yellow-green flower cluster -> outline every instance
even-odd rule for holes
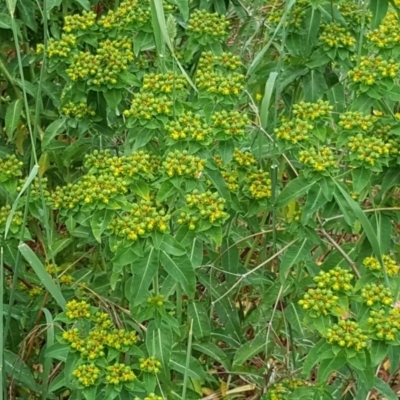
[[[367,346],[367,341],[368,337],[362,333],[362,330],[356,322],[349,320],[341,320],[326,332],[326,337],[327,341],[332,344],[336,344],[342,347],[353,348],[357,351],[361,351],[363,349]]]
[[[372,12],[369,10],[361,7],[357,4],[350,1],[343,1],[337,5],[338,8],[343,17],[349,25],[353,25],[354,28],[360,29],[362,23],[365,22],[367,25],[371,20],[372,16]]]
[[[222,111],[216,112],[212,116],[212,126],[219,131],[220,131],[227,137],[235,137],[244,136],[246,132],[245,129],[250,123],[250,121],[247,115],[236,110],[227,111],[223,109]]]
[[[88,387],[96,384],[96,383],[100,376],[100,369],[93,363],[89,364],[83,364],[77,367],[72,373],[83,386]]]
[[[311,147],[309,149],[300,151],[299,155],[299,159],[300,163],[304,164],[312,169],[317,172],[323,172],[329,169],[336,167],[337,161],[335,156],[333,152],[328,146],[323,146],[319,148]]]
[[[396,276],[399,272],[399,267],[394,259],[393,259],[388,255],[383,255],[382,257],[384,265],[387,275],[391,277]],[[368,269],[372,271],[376,271],[382,273],[382,268],[380,262],[374,257],[368,257],[363,260],[363,265]]]
[[[229,35],[228,29],[229,25],[229,21],[227,21],[224,15],[218,15],[218,13],[210,13],[205,10],[195,10],[191,15],[188,23],[187,30],[188,35],[198,39],[200,39],[206,43],[223,42]]]
[[[150,357],[146,359],[142,358],[139,360],[140,364],[140,369],[145,372],[156,374],[160,372],[161,366],[161,362],[154,357]]]
[[[338,305],[338,297],[330,289],[320,288],[315,289],[311,288],[304,294],[303,299],[299,300],[298,304],[305,310],[310,313],[310,316],[314,317],[318,317],[321,315],[327,315],[332,312],[334,308]]]
[[[0,211],[0,231],[4,231],[6,223],[7,220],[11,212],[11,206],[7,204],[8,205],[1,206]],[[14,212],[14,214],[12,219],[10,229],[11,227],[11,231],[13,231],[22,225],[23,221],[23,214],[20,210]]]
[[[331,115],[333,108],[328,101],[319,100],[316,102],[306,102],[302,101],[293,105],[293,115],[297,118],[304,121],[311,120],[311,121],[325,119]]]
[[[399,154],[400,150],[400,140],[399,136],[393,133],[394,124],[385,124],[377,124],[374,128],[374,135],[380,138],[389,145],[390,156],[395,156]]]
[[[57,277],[58,278],[60,283],[68,285],[74,282],[74,279],[72,275],[66,274],[59,274],[62,270],[62,268],[58,266],[52,264],[48,264],[45,268],[48,273],[53,277]]]
[[[107,313],[101,312],[97,312],[93,315],[92,320],[93,322],[97,328],[102,329],[107,329],[111,328],[113,324],[111,320],[110,315]]]
[[[247,177],[249,184],[248,190],[251,197],[258,200],[263,199],[270,198],[272,194],[272,188],[271,184],[272,184],[269,173],[265,171],[260,170],[250,173]]]
[[[238,66],[240,61],[236,58],[229,59],[228,55],[222,56],[214,56],[210,53],[204,53],[199,61],[196,76],[197,87],[201,90],[211,94],[226,96],[238,96],[243,91],[245,78],[243,74],[236,72],[232,72],[233,67]]]
[[[321,26],[323,30],[322,34],[319,36],[320,40],[324,43],[329,47],[338,48],[349,48],[353,47],[356,41],[353,35],[349,31],[349,30],[339,24],[335,23],[331,23],[329,24],[325,24]]]
[[[142,201],[132,205],[132,210],[123,214],[117,216],[113,218],[108,228],[118,237],[125,238],[130,241],[136,241],[141,237],[151,232],[155,231],[164,232],[168,230],[168,223],[170,219],[170,215],[165,213],[165,211],[156,207],[151,201],[146,201]]]
[[[367,167],[377,165],[379,161],[385,161],[390,154],[392,145],[390,143],[386,143],[380,138],[373,136],[365,136],[360,133],[355,136],[350,137],[347,146],[351,153],[352,160],[358,161],[361,164]]]
[[[335,291],[345,291],[345,292],[349,291],[353,289],[351,282],[354,276],[349,271],[341,268],[338,266],[326,272],[321,271],[318,276],[315,277],[314,280],[317,284],[319,288],[324,288],[331,289]]]
[[[85,156],[85,167],[94,173],[99,173],[105,175],[110,175],[114,178],[119,177],[127,179],[139,175],[145,178],[152,178],[154,173],[157,169],[159,164],[158,158],[145,151],[140,151],[134,152],[130,155],[126,156],[112,156],[110,150],[101,151],[95,150],[93,153]]]
[[[172,139],[176,140],[180,140],[189,138],[198,141],[203,141],[210,137],[212,133],[212,129],[201,116],[190,111],[187,111],[182,114],[178,116],[177,120],[172,120],[165,125],[166,132],[167,131]]]
[[[140,90],[157,94],[163,94],[178,93],[186,90],[187,81],[184,76],[180,74],[170,72],[168,73],[160,74],[150,73],[144,75],[143,84]]]
[[[26,291],[30,297],[36,297],[40,296],[43,292],[43,287],[39,286],[33,286],[29,287],[27,286],[22,282],[20,282],[18,286],[19,290],[24,291]]]
[[[257,162],[253,154],[247,151],[240,151],[239,149],[235,149],[234,152],[233,157],[233,161],[239,165],[239,166],[244,167],[246,168],[256,166]]]
[[[145,0],[123,0],[115,11],[110,10],[107,14],[101,17],[98,23],[103,29],[111,29],[115,28],[120,30],[125,28],[129,25],[134,25],[138,29],[150,20],[151,11],[149,2]],[[164,3],[164,10],[167,10],[171,7],[167,7]]]
[[[338,125],[342,128],[346,130],[360,129],[363,131],[367,131],[373,128],[374,124],[377,120],[377,117],[372,115],[366,115],[361,112],[353,111],[347,111],[340,115]]]
[[[22,170],[23,162],[18,160],[16,156],[14,155],[7,155],[3,158],[0,158],[0,182],[4,182],[10,180],[8,179],[16,178],[22,176]]]
[[[78,31],[85,31],[91,28],[96,24],[96,20],[97,16],[93,11],[83,11],[83,13],[81,14],[68,15],[64,17],[64,23],[63,30],[67,33]]]
[[[60,57],[64,58],[68,57],[73,49],[73,47],[76,43],[76,37],[71,34],[62,34],[60,40],[55,39],[53,38],[49,39],[47,47],[47,54],[49,58]],[[37,49],[37,53],[39,54],[43,53],[44,49],[44,44],[38,44]]]
[[[381,56],[371,57],[369,58],[364,56],[362,57],[358,66],[349,71],[348,76],[352,82],[356,83],[360,83],[369,86],[371,86],[384,79],[388,79],[393,80],[398,77],[399,72],[400,68],[400,64],[393,59],[386,59]]]
[[[131,117],[142,120],[149,120],[158,115],[170,115],[172,111],[173,102],[167,96],[163,95],[162,96],[147,92],[141,93],[136,93],[132,100],[130,109],[124,111],[124,116]]]
[[[147,303],[148,303],[151,305],[159,307],[163,306],[164,302],[164,296],[162,295],[153,295],[147,299]]]
[[[30,197],[30,201],[34,201],[41,200],[42,198],[42,193],[44,198],[45,199],[47,200],[50,199],[50,191],[46,188],[48,188],[48,181],[47,177],[37,177],[32,181],[31,188]],[[17,188],[17,192],[21,190],[26,180],[22,179],[21,179]],[[41,189],[42,186],[42,191]]]
[[[133,61],[134,57],[131,40],[127,37],[123,37],[113,40],[107,39],[100,43],[96,55],[89,52],[80,52],[74,56],[73,62],[66,71],[72,81],[84,80],[90,85],[98,86],[111,85],[115,85],[121,72],[126,70],[129,64]]]
[[[164,400],[164,398],[155,394],[156,393],[149,393],[143,400]],[[138,397],[135,397],[134,400],[142,400],[142,399]]]
[[[199,179],[204,168],[206,164],[206,160],[205,160],[193,155],[191,155],[185,150],[182,152],[175,150],[166,154],[165,160],[162,163],[162,168],[169,177],[181,176],[184,177],[191,177]]]
[[[130,366],[121,363],[117,363],[115,364],[107,367],[107,371],[106,380],[108,384],[118,385],[118,384],[132,381],[137,378],[136,377]]]
[[[383,309],[376,311],[371,311],[368,319],[368,323],[370,326],[373,333],[378,340],[383,340],[389,342],[394,341],[398,332],[400,331],[400,314],[399,309],[394,308],[388,311]]]
[[[137,343],[138,339],[137,335],[135,331],[128,331],[124,329],[114,329],[109,333],[105,339],[105,344],[109,347],[119,350],[124,347],[128,347],[133,345],[133,344]]]
[[[87,106],[86,102],[75,103],[73,102],[68,102],[61,108],[61,112],[67,116],[72,117],[74,117],[78,119],[82,119],[89,116],[95,116],[96,112],[88,106]]]
[[[290,395],[295,388],[304,386],[304,382],[300,380],[296,379],[284,379],[282,382],[276,383],[270,386],[266,394],[263,398],[263,400],[287,400]]]
[[[300,28],[303,21],[306,13],[307,7],[310,3],[306,0],[298,0],[294,5],[291,11],[290,18],[287,18],[285,22],[285,26],[297,29]],[[274,7],[268,11],[267,17],[267,21],[273,26],[277,26],[283,17],[285,10],[285,4],[287,4],[284,1],[280,2],[274,2]]]
[[[83,176],[81,180],[74,184],[70,183],[63,187],[57,187],[51,196],[51,202],[55,210],[56,209],[73,209],[84,204],[108,204],[110,200],[118,196],[127,192],[127,184],[126,180],[120,177],[114,177],[110,175],[97,175],[88,174]]]
[[[229,190],[233,192],[239,190],[239,176],[237,171],[233,170],[228,171],[226,170],[221,170],[221,174]]]
[[[226,71],[233,71],[238,69],[242,67],[243,65],[239,57],[233,54],[228,52],[224,52],[220,55],[215,55],[212,51],[202,53],[201,57],[198,62],[198,69],[203,70],[212,70],[215,68],[225,72]]]
[[[86,301],[82,300],[83,301],[78,301],[74,299],[74,300],[69,301],[66,305],[66,315],[69,319],[73,320],[85,318],[90,318],[91,314],[90,313],[90,306]]]
[[[387,288],[382,284],[365,284],[361,290],[361,295],[364,300],[365,304],[370,307],[378,303],[382,304],[387,306],[392,304],[394,300],[391,290]]]
[[[197,226],[197,222],[201,220],[209,221],[212,224],[221,220],[225,220],[229,215],[224,211],[225,205],[225,200],[216,193],[209,191],[200,194],[198,190],[194,190],[192,194],[186,195],[186,200],[187,206],[195,212],[194,214],[190,213],[182,212],[177,222],[180,224],[187,224],[190,230],[194,230]]]
[[[386,15],[382,22],[380,23],[379,27],[367,33],[367,38],[369,42],[379,48],[392,48],[400,44],[399,21],[397,13],[393,11],[389,11]]]
[[[296,144],[302,141],[306,141],[310,136],[314,127],[314,126],[307,121],[299,118],[295,118],[292,120],[283,122],[281,126],[275,129],[275,133],[277,138],[291,143]]]

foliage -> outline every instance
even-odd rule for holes
[[[153,399],[246,398],[279,399],[326,398],[363,399],[379,394],[389,399],[398,398],[392,388],[397,376],[400,336],[398,241],[400,121],[398,3],[383,1],[230,1],[132,0],[98,3],[81,0],[38,3],[30,0],[9,1],[0,8],[0,31],[3,38],[0,60],[0,123],[3,128],[0,147],[1,312],[5,315],[0,362],[4,372],[0,393],[8,399]]]

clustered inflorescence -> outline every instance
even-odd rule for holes
[[[382,259],[386,273],[389,277],[391,277],[396,276],[399,272],[399,267],[394,259],[392,258],[388,255],[384,255],[383,254]],[[379,261],[374,257],[368,257],[363,260],[363,264],[368,270],[379,273],[379,275],[383,275],[382,267]]]
[[[321,315],[327,315],[331,313],[335,308],[338,304],[339,297],[334,294],[332,290],[323,288],[317,288],[315,289],[311,288],[304,294],[303,298],[298,302],[304,310],[307,310],[312,317],[318,317]]]
[[[206,43],[223,42],[229,35],[228,29],[229,25],[229,21],[227,21],[224,15],[218,15],[218,13],[210,13],[205,10],[196,10],[191,14],[187,28],[188,36],[196,39],[202,43]]]
[[[192,139],[198,141],[203,141],[210,137],[212,133],[212,128],[203,120],[201,116],[190,111],[186,111],[178,116],[178,118],[169,122],[165,127],[171,138],[175,140]]]
[[[341,347],[353,348],[357,351],[360,351],[367,346],[367,341],[368,337],[364,334],[359,326],[356,322],[349,320],[340,320],[337,325],[336,323],[332,328],[327,330],[326,337],[327,341],[332,344],[335,344]]]
[[[167,154],[162,164],[162,170],[170,177],[179,177],[179,176],[199,179],[206,164],[206,160],[200,158],[200,157],[189,154],[185,149],[184,151],[175,150]]]
[[[353,35],[346,28],[339,24],[335,23],[329,23],[331,24],[326,24],[322,26],[323,30],[322,34],[320,36],[320,40],[329,47],[340,48],[351,48],[355,45],[356,41]]]
[[[82,386],[88,387],[97,384],[100,380],[112,385],[127,384],[137,378],[130,365],[116,362],[116,364],[105,366],[101,363],[97,363],[97,360],[106,356],[110,349],[114,351],[125,352],[133,345],[137,342],[138,338],[136,332],[123,329],[116,329],[113,324],[108,314],[100,311],[92,312],[91,307],[86,301],[82,301],[72,300],[66,304],[66,316],[73,321],[84,320],[91,323],[92,327],[87,334],[84,329],[76,327],[70,329],[63,332],[62,337],[62,341],[68,343],[72,351],[79,352],[81,364],[76,367],[72,374]],[[154,357],[139,359],[140,370],[155,374],[159,372],[161,368],[161,363]]]
[[[336,158],[332,149],[326,146],[322,146],[321,148],[310,147],[308,150],[304,150],[300,151],[299,156],[299,161],[303,164],[318,172],[323,172],[331,168],[335,168],[337,163]]]
[[[376,304],[382,304],[388,306],[392,304],[394,299],[391,290],[387,288],[382,284],[365,284],[361,290],[361,295],[366,305],[370,307]]]
[[[389,11],[383,20],[377,28],[367,33],[367,38],[370,43],[378,48],[392,48],[400,44],[400,36],[398,32],[398,26],[399,22],[397,13],[393,11]]]
[[[321,271],[314,279],[314,280],[319,288],[327,288],[331,289],[335,291],[342,291],[346,292],[350,291],[354,288],[351,283],[353,279],[353,274],[349,271],[338,266],[326,272]]]

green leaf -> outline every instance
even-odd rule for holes
[[[38,258],[31,248],[24,243],[22,243],[17,247],[21,253],[30,265],[38,277],[40,281],[62,309],[65,309],[66,302],[61,291],[59,287],[55,284],[53,279],[47,271],[42,263]]]
[[[117,108],[122,99],[122,90],[118,89],[108,89],[103,92],[103,94],[106,100],[108,106],[111,110],[115,111]]]
[[[185,249],[175,238],[168,234],[162,234],[161,238],[162,238],[158,248],[164,251],[168,254],[175,256],[182,256],[186,254],[186,250]]]
[[[347,360],[346,354],[344,350],[342,350],[332,358],[325,359],[321,361],[318,370],[318,383],[325,383],[332,372],[337,370],[344,366]]]
[[[101,236],[105,230],[106,230],[110,223],[114,215],[114,211],[112,210],[105,209],[101,210],[98,210],[94,212],[90,220],[90,223],[93,235],[95,238],[97,242],[101,243]]]
[[[221,348],[220,348],[215,344],[211,342],[197,343],[199,342],[192,344],[192,349],[202,354],[208,355],[210,357],[215,360],[219,363],[228,371],[231,369],[231,365],[229,359]]]
[[[210,336],[211,330],[210,322],[209,317],[204,307],[200,302],[196,301],[191,301],[188,306],[188,317],[193,320],[193,332],[195,339],[199,339]]]
[[[371,29],[377,29],[380,24],[387,13],[389,0],[370,0],[369,3],[369,8],[372,13]]]
[[[310,257],[310,252],[313,247],[312,241],[306,238],[302,241],[294,244],[290,247],[288,249],[285,253],[282,259],[280,266],[280,274],[281,282],[284,283],[290,270],[296,265],[300,262],[305,260]]]
[[[169,368],[171,357],[171,351],[173,342],[173,338],[171,328],[166,324],[162,323],[159,328],[154,320],[148,324],[145,342],[147,351],[149,355],[154,357],[161,362],[162,366],[162,370],[166,372]]]
[[[343,216],[347,224],[351,227],[353,227],[356,221],[356,217],[351,207],[343,196],[341,192],[337,190],[335,190],[334,197],[338,206],[343,214]]]
[[[307,192],[314,184],[309,182],[303,177],[297,177],[289,182],[282,191],[279,195],[276,201],[276,207],[283,207],[293,200],[297,199]]]
[[[47,0],[45,4],[46,4],[46,8],[45,11],[47,15],[47,18],[51,17],[50,16],[50,12],[51,12],[53,8],[58,7],[61,5],[61,1],[63,0]]]
[[[17,382],[23,387],[25,387],[33,391],[38,393],[40,391],[40,387],[35,380],[32,372],[19,356],[10,351],[5,349],[3,352],[3,362],[5,373],[11,376]]]
[[[66,128],[66,120],[65,118],[61,118],[52,122],[46,129],[42,138],[42,149],[44,150],[56,136],[64,132]]]
[[[157,193],[156,201],[159,203],[163,202],[165,200],[176,193],[178,191],[176,187],[172,184],[170,180],[167,180],[161,184],[160,188]]]
[[[308,378],[314,365],[321,361],[321,355],[332,349],[332,346],[329,344],[323,339],[322,339],[312,347],[308,354],[304,363],[303,362],[302,371],[302,375],[306,378]],[[333,351],[332,354],[333,356]]]
[[[268,117],[270,102],[275,84],[278,74],[277,72],[272,72],[269,76],[265,86],[264,95],[261,104],[259,112],[260,114],[260,119],[261,125],[264,129],[265,128],[267,127]]]
[[[70,346],[67,344],[56,343],[51,346],[47,348],[46,347],[45,356],[46,358],[50,358],[64,362],[65,362],[70,351]]]
[[[192,297],[195,291],[196,279],[194,271],[189,259],[186,257],[172,257],[168,254],[162,250],[160,259],[163,266],[169,275],[173,277],[181,286],[184,292],[187,296]]]
[[[131,282],[131,304],[134,306],[138,305],[144,302],[149,296],[149,287],[151,284],[154,277],[158,271],[159,255],[157,251],[153,248],[151,248],[150,252],[145,256],[137,259],[133,264],[131,270],[132,270],[133,278]]]
[[[356,168],[351,171],[353,183],[353,188],[356,193],[360,193],[363,189],[369,185],[370,185],[372,175],[372,171],[368,169],[362,167],[360,168]]]
[[[322,97],[327,88],[326,82],[323,73],[320,71],[315,69],[310,71],[304,78],[304,101],[311,102],[315,102]]]
[[[371,344],[370,353],[372,367],[374,367],[378,365],[388,354],[389,349],[389,345],[386,343],[382,341],[376,340],[372,340]]]
[[[390,189],[395,186],[399,186],[400,184],[400,170],[390,168],[385,174],[382,181],[381,188],[381,189],[384,194]]]
[[[241,367],[248,360],[258,354],[265,351],[267,343],[266,344],[266,339],[265,335],[259,335],[251,340],[243,344],[236,352],[233,361],[233,367]]]
[[[147,183],[143,181],[140,180],[133,183],[130,187],[131,191],[146,200],[149,200],[150,193],[150,189]]]
[[[12,29],[12,21],[11,16],[5,13],[0,13],[0,28],[3,29]]]
[[[50,251],[54,258],[57,254],[58,254],[63,250],[68,247],[72,242],[73,244],[73,239],[71,238],[66,238],[62,239],[54,240],[49,246]]]
[[[22,99],[18,99],[14,101],[7,107],[7,109],[5,117],[5,123],[6,133],[9,140],[10,141],[12,140],[13,136],[13,134],[18,125],[21,116],[23,103]]]
[[[204,173],[207,178],[212,182],[215,188],[225,200],[228,204],[231,200],[230,192],[219,170],[213,170],[209,168],[205,168]]]
[[[340,191],[355,215],[358,218],[371,245],[373,250],[381,265],[383,268],[382,252],[380,247],[378,238],[371,224],[365,214],[362,210],[359,204],[352,199],[346,191],[335,179],[334,181],[337,187]],[[384,267],[383,271],[385,275],[386,284],[388,280]]]
[[[203,257],[203,241],[199,240],[198,238],[194,238],[193,240],[191,249],[189,257],[192,264],[193,268],[197,268],[202,265]]]
[[[37,23],[35,13],[37,11],[37,7],[33,0],[20,0],[17,2],[17,6],[20,12],[19,15],[25,25],[35,32],[37,32]]]
[[[308,55],[309,54],[310,54],[312,50],[314,44],[316,40],[320,25],[321,15],[321,11],[314,7],[311,7],[310,12],[311,14],[307,20],[307,27],[306,48],[309,49]]]
[[[311,217],[325,204],[326,204],[327,200],[324,195],[322,187],[316,182],[310,189],[308,193],[306,203],[303,209],[301,217],[301,224],[306,225]]]
[[[383,395],[388,399],[386,400],[398,400],[398,396],[394,393],[389,384],[385,382],[378,377],[375,377],[374,384],[374,388]]]
[[[367,361],[365,351],[358,351],[354,357],[348,357],[348,363],[354,367],[355,369],[364,371],[366,369],[367,365]]]
[[[188,20],[189,16],[189,1],[187,0],[175,0],[176,3],[182,16],[184,21],[186,22]]]
[[[199,361],[192,356],[189,357],[189,368],[186,368],[186,359],[187,355],[184,353],[173,352],[171,356],[170,365],[172,370],[176,371],[184,375],[186,373],[189,377],[194,379],[202,383],[207,380],[207,375],[203,369],[203,368]]]

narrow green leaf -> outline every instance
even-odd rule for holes
[[[175,238],[168,234],[163,234],[162,237],[162,241],[160,244],[160,249],[173,256],[182,256],[186,254],[186,250],[185,249]]]
[[[196,339],[200,339],[205,337],[209,337],[211,332],[211,328],[209,318],[206,311],[204,307],[200,302],[196,301],[191,301],[188,306],[188,314],[189,318],[193,320],[193,334]]]
[[[49,245],[49,249],[50,249],[53,256],[54,257],[58,254],[63,250],[69,246],[73,241],[73,239],[71,238],[63,238],[65,239],[60,239],[54,240],[52,244]]]
[[[231,369],[231,365],[228,357],[227,356],[221,348],[220,348],[215,344],[211,342],[206,342],[202,343],[196,342],[198,343],[194,343],[192,347],[194,351],[198,351],[199,353],[207,355],[221,364],[225,369],[229,371]]]
[[[230,192],[219,170],[213,170],[209,168],[205,168],[204,173],[207,178],[211,181],[220,194],[225,200],[227,202],[231,201],[231,199]]]
[[[32,372],[19,356],[10,351],[5,349],[3,352],[3,358],[4,368],[5,372],[13,378],[17,382],[23,387],[25,387],[35,392],[40,392],[40,387],[35,380]]]
[[[387,13],[389,2],[388,0],[370,0],[369,3],[369,8],[372,13],[371,29],[377,29],[380,24]]]
[[[378,340],[372,340],[371,345],[370,353],[371,359],[371,363],[373,367],[377,366],[387,355],[388,354],[389,346],[388,344],[382,341]]]
[[[132,280],[131,287],[131,293],[132,297],[131,304],[134,306],[138,305],[144,302],[149,296],[149,287],[151,284],[154,277],[158,271],[158,267],[159,257],[158,252],[153,248],[151,248],[149,253],[145,257],[139,258],[132,265],[132,273],[134,276]]]
[[[21,243],[18,248],[21,253],[30,265],[38,277],[40,281],[62,309],[65,309],[66,302],[60,289],[55,283],[53,279],[47,271],[42,263],[36,255],[31,248],[24,243]]]
[[[242,366],[248,360],[261,352],[265,351],[266,347],[266,339],[265,335],[258,335],[257,337],[245,343],[236,351],[233,362],[233,367],[238,367]]]
[[[303,209],[301,217],[301,221],[303,225],[306,225],[310,219],[327,201],[325,197],[321,186],[316,182],[310,189],[308,193],[306,203]]]
[[[318,370],[318,382],[322,383],[326,383],[326,382],[329,377],[331,373],[339,369],[344,366],[347,360],[346,354],[344,350],[342,350],[333,357],[325,359],[321,361]]]
[[[322,72],[316,69],[312,69],[304,78],[304,100],[310,102],[316,102],[324,94],[327,89],[325,78]]]
[[[314,345],[308,353],[308,354],[304,363],[303,362],[302,371],[302,375],[306,378],[308,378],[310,374],[313,367],[321,360],[320,356],[326,352],[332,349],[332,346],[323,339],[322,338],[319,342]],[[333,351],[332,354],[333,356]]]
[[[394,393],[389,384],[385,382],[381,379],[379,377],[375,377],[374,386],[375,389],[387,398],[387,400],[398,400],[398,396]]]
[[[186,22],[188,20],[189,16],[189,1],[187,0],[176,0],[176,3],[182,16],[184,21]]]
[[[21,115],[22,111],[23,103],[22,99],[18,99],[14,101],[7,107],[7,109],[5,117],[5,123],[6,133],[9,141],[11,141],[13,137],[13,134],[18,125]]]
[[[311,249],[312,249],[313,245],[312,241],[306,238],[302,241],[296,243],[287,250],[282,258],[280,266],[280,276],[282,284],[286,279],[288,274],[291,269],[300,262],[305,260],[305,259],[309,258]]]
[[[64,132],[66,128],[66,119],[64,118],[60,118],[60,119],[53,121],[46,129],[44,133],[44,135],[42,139],[42,149],[44,150],[56,136]]]
[[[278,76],[278,72],[272,72],[269,76],[267,81],[265,87],[264,95],[262,100],[259,112],[260,114],[260,118],[261,126],[264,128],[268,127],[267,126],[270,102],[274,88],[276,80]]]
[[[104,209],[102,210],[98,210],[94,212],[90,220],[90,223],[93,235],[95,238],[97,242],[101,243],[101,237],[104,231],[106,230],[110,223],[114,215],[114,211],[112,210]]]
[[[207,375],[203,369],[203,368],[199,361],[192,356],[190,356],[189,361],[189,368],[186,368],[186,361],[187,355],[184,353],[173,352],[171,356],[170,365],[172,370],[176,371],[184,375],[186,373],[190,377],[197,380],[201,383],[205,382],[207,379]]]
[[[162,251],[160,259],[163,266],[169,275],[171,275],[181,286],[187,296],[192,297],[195,291],[196,277],[192,266],[191,265],[190,260],[186,257],[172,257],[164,251]]]
[[[362,168],[356,168],[352,170],[351,174],[352,174],[353,186],[355,193],[359,193],[366,187],[370,184],[372,175],[372,171],[368,169],[364,168],[360,167]]]
[[[310,183],[305,178],[301,177],[297,177],[289,182],[279,195],[276,201],[276,207],[283,207],[288,204],[292,200],[297,199],[306,193],[314,184],[314,182]]]

